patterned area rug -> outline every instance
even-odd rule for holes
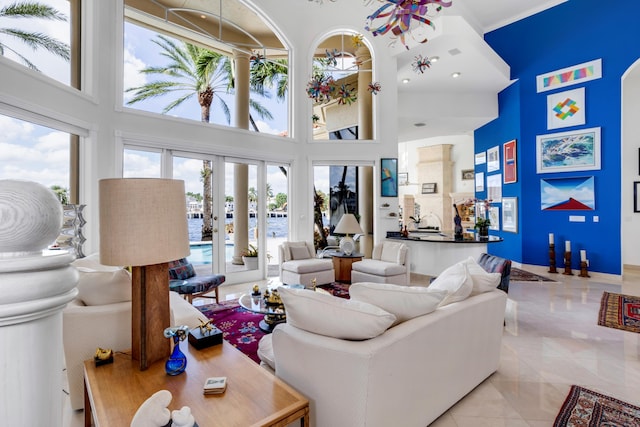
[[[329,292],[334,296],[343,298],[348,299],[350,298],[349,293],[349,284],[342,283],[338,282],[332,282],[334,283],[323,285],[319,285],[318,287],[323,289]]]
[[[633,332],[640,333],[640,297],[614,293],[610,293],[605,291],[602,296],[600,309],[598,319],[598,325]]]
[[[555,281],[547,277],[535,274],[527,271],[512,267],[511,270],[510,281],[541,282],[555,282]]]
[[[196,307],[219,329],[223,332],[223,338],[243,353],[248,356],[257,363],[261,362],[257,355],[257,351],[259,340],[266,334],[259,327],[259,323],[264,316],[260,314],[253,313],[240,307],[237,300],[224,301],[220,304],[209,304]]]
[[[602,426],[640,426],[640,407],[635,406],[608,396],[583,388],[579,386],[573,385],[553,425],[554,427],[575,426],[595,427]]]

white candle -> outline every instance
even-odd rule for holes
[[[567,240],[565,243],[565,250],[566,252],[570,252],[571,250],[571,246],[570,244],[571,242]]]
[[[549,245],[554,244],[554,235],[553,233],[549,233]]]
[[[586,261],[586,250],[580,250],[580,257],[581,261]]]

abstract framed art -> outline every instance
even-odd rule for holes
[[[505,184],[517,182],[517,172],[516,149],[516,141],[515,139],[503,144],[503,165],[504,173],[503,178]]]
[[[398,197],[398,158],[381,158],[381,197]]]
[[[594,176],[588,176],[586,177],[557,178],[545,179],[541,179],[541,209],[545,211],[557,210],[595,210]]]
[[[537,136],[536,147],[536,157],[537,173],[547,173],[577,171],[598,170],[601,168],[600,127],[583,129],[565,132]]]
[[[486,179],[487,193],[487,198],[491,200],[492,203],[500,203],[502,198],[502,174],[496,174],[492,175],[488,175]]]

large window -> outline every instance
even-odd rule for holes
[[[71,49],[72,19],[75,25],[75,15],[71,9],[81,0],[37,0],[37,7],[31,7],[25,2],[20,2],[13,0],[0,0],[0,46],[4,57],[61,82],[65,84],[71,84],[71,64],[72,53]],[[79,51],[78,46],[72,47]]]
[[[70,168],[70,138],[71,134],[6,116],[0,115],[0,166],[0,179],[23,179],[37,182],[54,190],[63,203],[72,203],[76,195],[71,195]]]
[[[171,8],[169,2],[157,1],[158,9],[140,10],[148,6],[134,0],[126,0],[125,14],[123,81],[123,101],[125,106],[154,113],[169,114],[176,117],[227,126],[236,124],[236,89],[242,85],[250,86],[248,129],[258,132],[287,136],[288,132],[288,53],[272,32],[258,16],[237,0],[228,0],[221,4],[223,11],[215,10],[218,4],[202,3],[201,9]],[[240,67],[239,63],[248,63],[248,69]],[[222,30],[218,32],[218,23],[222,21]],[[244,119],[237,119],[242,127]],[[225,10],[233,7],[235,12]],[[251,28],[251,33],[242,27]]]
[[[328,37],[318,44],[313,60],[313,74],[307,85],[307,93],[313,104],[313,140],[344,140],[373,139],[372,116],[372,93],[370,89],[373,85],[371,54],[361,35],[351,32],[343,32]]]

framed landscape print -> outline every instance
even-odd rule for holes
[[[500,169],[500,164],[499,147],[497,146],[487,150],[487,172],[496,171]]]
[[[555,178],[541,180],[541,209],[545,211],[558,210],[595,210],[594,177],[590,176],[587,177]]]
[[[381,158],[381,197],[398,197],[398,173],[397,168],[398,162],[397,158]]]
[[[473,180],[474,178],[474,169],[465,169],[461,171],[461,179],[464,180]]]
[[[516,233],[518,232],[518,210],[517,197],[504,197],[502,200],[502,231]]]
[[[517,182],[517,172],[516,149],[516,139],[503,144],[503,163],[504,182],[505,184]]]
[[[601,168],[600,127],[583,129],[553,134],[543,135],[538,135],[536,143],[536,155],[537,173],[547,173],[577,171],[598,170]]]

